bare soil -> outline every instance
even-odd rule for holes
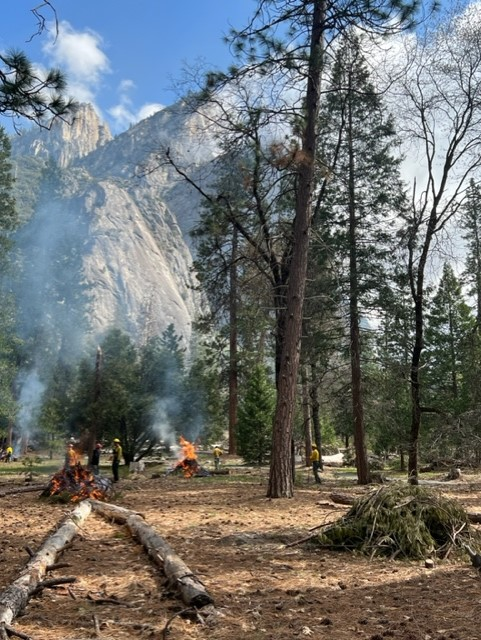
[[[348,507],[333,504],[328,497],[334,492],[362,493],[370,489],[356,486],[355,480],[339,482],[331,471],[325,471],[323,485],[315,485],[306,473],[292,500],[270,500],[266,498],[266,473],[233,472],[228,476],[186,479],[175,474],[152,478],[150,472],[118,482],[109,501],[141,513],[202,581],[216,602],[212,610],[197,617],[168,589],[161,571],[153,565],[141,545],[129,535],[127,529],[93,514],[88,517],[80,534],[60,559],[71,566],[56,570],[53,576],[75,576],[77,582],[50,589],[31,599],[25,611],[14,621],[15,629],[36,640],[133,639],[138,638],[197,640],[290,640],[297,638],[360,640],[480,640],[481,579],[466,555],[435,562],[434,568],[426,569],[423,562],[368,558],[350,553],[328,551],[302,539],[312,534],[315,527],[340,517]],[[0,527],[0,592],[14,580],[28,559],[26,546],[35,551],[74,505],[56,504],[41,498],[35,492],[1,498],[2,516]],[[441,485],[443,492],[460,500],[468,509],[481,512],[481,476],[462,476],[461,480]],[[9,480],[8,488],[22,481],[18,478]]]

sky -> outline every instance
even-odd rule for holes
[[[125,0],[49,0],[46,5],[44,0],[3,0],[9,9],[3,8],[0,26],[0,51],[15,49],[23,50],[32,62],[44,68],[59,67],[65,72],[69,85],[68,94],[82,102],[91,102],[115,134],[127,129],[130,125],[179,99],[179,89],[175,89],[184,74],[183,69],[194,69],[201,63],[209,68],[226,69],[232,60],[229,49],[222,39],[231,26],[239,28],[245,25],[256,6],[256,0],[137,0],[133,2]],[[46,29],[37,35],[38,25],[34,8],[46,19]],[[55,27],[55,17],[58,25],[58,36]]]

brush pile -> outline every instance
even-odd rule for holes
[[[110,479],[93,474],[90,470],[78,463],[72,466],[62,468],[56,473],[52,477],[41,495],[42,497],[59,496],[66,502],[76,502],[91,498],[99,500],[105,500],[110,494],[112,487]]]
[[[392,558],[399,557],[411,559],[422,559],[434,555],[441,558],[446,557],[453,547],[462,548],[471,538],[469,520],[464,508],[455,500],[444,497],[434,490],[422,487],[400,484],[394,484],[379,488],[356,501],[346,515],[322,529],[317,539],[322,546],[339,550],[355,550],[371,556],[386,555]]]

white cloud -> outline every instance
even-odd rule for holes
[[[104,42],[101,36],[93,30],[76,31],[68,22],[63,21],[59,23],[58,36],[54,38],[55,29],[51,30],[52,35],[50,39],[44,46],[44,51],[53,66],[57,66],[65,72],[68,84],[68,94],[77,101],[92,103],[101,114],[96,102],[102,88],[102,81],[104,76],[111,73],[111,68],[109,59],[103,50]],[[112,120],[110,124],[114,133],[122,131],[138,121],[150,116],[165,107],[158,103],[147,103],[139,107],[134,107],[129,94],[136,89],[135,81],[128,79],[124,79],[119,82],[117,92],[119,97],[117,104],[106,110]]]
[[[67,21],[59,22],[58,34],[56,38],[52,37],[44,46],[44,51],[49,57],[53,64],[65,70],[67,77],[69,94],[77,100],[83,102],[93,102],[103,76],[111,72],[109,59],[102,50],[103,41],[100,35],[91,30],[75,31]]]
[[[141,107],[137,112],[139,121],[140,120],[144,119],[165,108],[163,104],[157,103],[147,103]]]
[[[113,120],[113,131],[123,130],[135,123],[150,116],[164,108],[163,104],[155,103],[149,103],[145,104],[139,108],[134,108],[130,97],[129,92],[135,88],[134,81],[125,79],[120,82],[118,89],[119,97],[119,103],[108,109],[108,113]]]

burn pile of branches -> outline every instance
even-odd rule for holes
[[[393,485],[379,488],[356,500],[350,510],[336,522],[323,526],[317,537],[319,544],[332,549],[345,550],[355,550],[373,556],[377,554],[412,559],[421,559],[434,555],[441,558],[446,557],[452,548],[462,548],[471,538],[468,516],[460,503],[428,488],[394,483]]]
[[[90,498],[101,500],[105,500],[111,491],[112,487],[111,480],[105,477],[95,475],[88,469],[79,464],[62,468],[51,478],[47,486],[41,494],[43,497],[56,496],[62,496],[69,497],[70,501],[77,502]]]
[[[192,443],[186,440],[181,436],[180,439],[180,444],[182,448],[181,459],[167,472],[168,474],[177,473],[182,473],[184,477],[204,477],[212,475],[199,464],[195,445]]]

